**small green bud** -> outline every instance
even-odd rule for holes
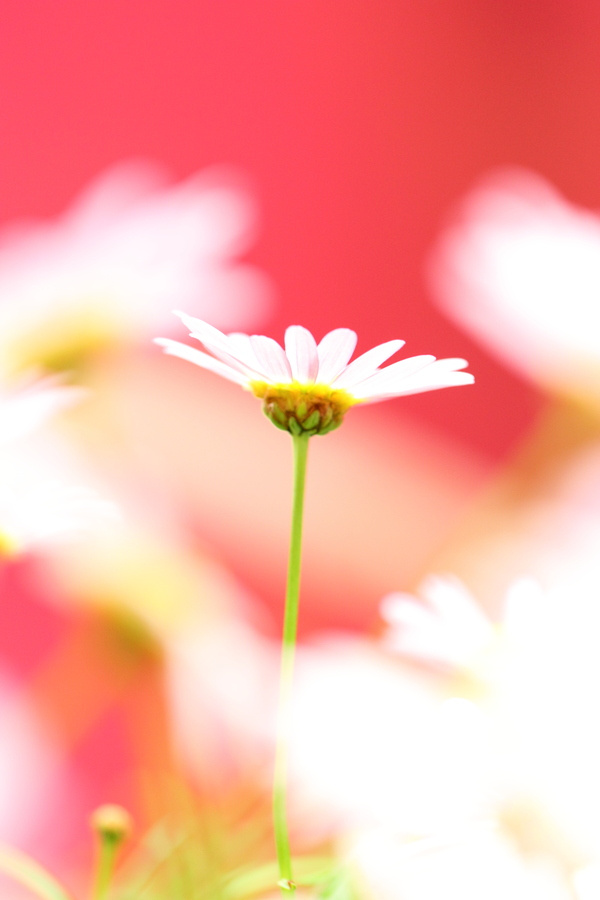
[[[276,403],[271,406],[271,414],[274,420],[279,424],[287,429],[287,417],[285,411]]]
[[[306,416],[308,411],[308,405],[303,399],[296,404],[295,411],[296,416],[300,421],[304,420]]]
[[[326,427],[321,427],[318,433],[322,435],[326,434],[338,428],[342,423],[341,419],[337,421],[333,421]]]
[[[263,412],[275,426],[282,430],[288,431],[287,421],[287,417],[279,407],[275,405],[269,407],[265,406],[263,408]]]
[[[321,429],[327,428],[333,418],[333,410],[331,406],[327,406],[322,416],[321,421]]]
[[[106,804],[95,810],[91,817],[90,822],[91,826],[98,835],[101,841],[107,841],[118,844],[127,838],[132,829],[132,821],[128,812],[122,806],[111,804]]]
[[[321,417],[319,412],[316,408],[309,416],[305,418],[302,424],[304,429],[308,431],[316,428],[319,424]]]
[[[298,422],[293,416],[289,416],[288,421],[288,429],[293,435],[298,436],[302,433],[303,430],[301,426]]]

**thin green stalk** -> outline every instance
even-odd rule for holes
[[[106,900],[110,889],[114,868],[118,846],[115,842],[105,840],[100,842],[95,877],[95,881],[92,896],[93,900]]]
[[[273,796],[274,831],[282,894],[287,897],[295,892],[296,885],[293,880],[286,811],[287,781],[287,759],[291,719],[291,695],[298,615],[300,580],[302,528],[306,470],[309,436],[303,435],[292,435],[294,458],[294,479],[291,532],[282,642],[280,688],[277,735],[275,753]]]
[[[92,891],[92,900],[106,900],[109,894],[118,851],[131,830],[131,819],[126,810],[116,804],[105,804],[97,809],[92,816],[91,825],[96,834],[97,844],[97,852],[94,883]]]

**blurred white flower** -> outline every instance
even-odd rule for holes
[[[512,585],[501,620],[494,624],[458,581],[439,578],[425,583],[425,600],[400,595],[396,611],[391,597],[385,601],[390,621],[389,645],[435,665],[433,672],[414,670],[391,658],[374,641],[340,636],[298,647],[290,757],[289,795],[293,828],[300,840],[314,841],[334,835],[351,843],[358,835],[353,857],[375,897],[426,900],[448,897],[514,897],[568,900],[591,878],[600,857],[600,781],[597,777],[600,738],[596,717],[600,664],[597,643],[600,615],[590,596],[545,590],[528,578]],[[260,770],[268,784],[275,723],[277,647],[246,625],[232,623],[216,629],[185,629],[170,646],[171,691],[179,747],[197,773],[203,764],[226,779],[234,772]],[[407,609],[411,603],[423,613],[413,617]]]
[[[465,667],[473,663],[492,641],[494,632],[492,624],[462,583],[456,579],[429,576],[422,585],[420,591],[423,603],[410,594],[399,592],[389,594],[381,601],[381,615],[389,626],[384,636],[384,645],[393,651],[418,659],[448,667]]]
[[[392,632],[383,640],[399,652],[454,666],[457,674],[469,673],[471,679],[448,681],[449,690],[473,692],[494,736],[493,785],[497,818],[505,823],[518,842],[541,844],[562,857],[568,867],[600,858],[600,782],[597,776],[600,739],[596,718],[600,664],[596,638],[600,625],[597,595],[563,587],[544,591],[528,578],[514,583],[508,594],[503,621],[495,628],[484,626],[481,612],[465,588],[461,595],[459,582],[437,579],[435,584],[437,611],[414,617],[408,613],[411,601],[417,609],[422,602],[406,595],[386,598],[384,612]],[[455,636],[465,621],[470,638],[458,645]],[[432,582],[426,582],[423,590],[430,601]],[[464,610],[473,605],[472,627]]]
[[[291,784],[290,798],[298,816],[315,829],[379,826],[393,829],[406,838],[446,833],[486,817],[493,804],[487,793],[490,777],[490,754],[486,724],[476,706],[465,698],[446,698],[441,690],[398,666],[369,641],[339,637],[299,651],[294,706],[293,734],[290,747]]]
[[[53,221],[20,223],[5,227],[0,234],[0,371],[25,370],[34,364],[63,369],[87,351],[116,341],[143,340],[166,325],[165,316],[175,303],[185,303],[190,309],[209,316],[220,325],[245,324],[263,312],[271,294],[266,279],[257,268],[239,262],[237,257],[249,247],[254,235],[256,216],[254,203],[238,177],[223,170],[209,170],[169,186],[161,169],[149,163],[131,162],[118,165],[97,178],[64,214]]]
[[[525,859],[508,839],[494,828],[478,826],[456,831],[444,837],[407,842],[385,829],[365,831],[357,835],[349,852],[354,866],[369,895],[381,900],[455,900],[550,900],[573,900],[572,888],[558,868],[547,862]]]
[[[59,459],[53,446],[41,429],[56,414],[81,399],[84,393],[79,389],[62,385],[56,379],[47,378],[40,381],[24,381],[10,389],[6,388],[0,393],[0,555],[11,555],[51,542],[84,534],[88,528],[104,527],[116,521],[118,514],[115,504],[103,498],[88,485],[74,483],[71,460]]]
[[[435,248],[431,263],[431,280],[434,292],[446,310],[520,371],[554,389],[597,395],[600,391],[600,215],[571,204],[539,176],[526,170],[504,170],[487,177],[469,194]]]
[[[0,478],[0,551],[10,555],[50,543],[84,537],[89,529],[97,529],[102,523],[106,526],[115,522],[118,518],[117,508],[113,502],[101,498],[94,489],[83,486],[73,485],[55,480],[38,480],[24,472],[16,478],[14,470],[7,485],[4,477]]]
[[[537,897],[569,900],[573,895],[570,878],[598,858],[599,789],[595,772],[600,749],[592,710],[598,677],[586,686],[582,674],[595,675],[589,660],[578,670],[574,637],[583,625],[577,603],[572,624],[566,620],[570,606],[550,602],[543,618],[547,595],[525,580],[514,589],[507,614],[507,648],[491,625],[486,633],[503,665],[494,666],[495,682],[483,664],[475,670],[481,687],[476,701],[457,694],[466,682],[461,678],[429,679],[397,664],[370,641],[342,636],[299,648],[290,755],[289,797],[293,827],[299,841],[314,842],[334,835],[346,842],[374,897],[437,900],[446,881],[448,897]],[[258,770],[269,783],[274,730],[278,660],[276,644],[259,637],[251,627],[232,623],[226,627],[183,631],[169,646],[170,684],[178,746],[192,769],[212,781]],[[470,645],[459,672],[465,672],[475,659]],[[598,629],[587,629],[590,654]]]
[[[532,578],[517,579],[510,587],[506,596],[502,624],[494,624],[462,582],[451,576],[428,576],[419,588],[419,597],[403,592],[393,592],[382,599],[381,614],[389,626],[383,637],[383,644],[394,652],[449,669],[462,669],[485,682],[493,673],[492,663],[496,665],[499,646],[506,656],[518,648],[526,652],[547,606],[547,599],[539,584]]]

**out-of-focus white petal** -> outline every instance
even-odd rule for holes
[[[383,619],[390,625],[395,627],[399,625],[403,626],[412,622],[421,623],[425,621],[429,625],[432,613],[422,603],[416,602],[416,598],[411,594],[403,592],[393,592],[383,597],[380,606],[380,613]]]
[[[159,192],[168,185],[168,172],[162,165],[148,160],[139,159],[124,161],[99,174],[90,181],[73,201],[72,206],[62,215],[62,220],[73,232],[83,234],[88,231],[94,233],[101,224],[107,225],[114,224],[121,216],[129,214],[141,204],[146,203],[155,192]]]
[[[434,838],[407,841],[389,830],[363,831],[355,842],[353,849],[353,859],[366,887],[368,896],[383,900],[501,900],[573,900],[574,895],[560,867],[545,859],[539,860],[533,853],[529,858],[522,856],[512,842],[486,822],[478,822],[464,828],[451,830]]]
[[[544,619],[548,604],[548,599],[541,585],[534,578],[519,578],[508,589],[506,596],[503,621],[507,634],[512,641],[525,642],[534,642],[539,631],[540,624]]]
[[[338,328],[325,335],[318,345],[319,367],[317,379],[320,384],[333,382],[338,375],[345,369],[354,351],[357,341],[357,336],[355,332],[346,328]]]
[[[0,445],[6,444],[24,437],[34,431],[55,414],[79,402],[87,392],[82,388],[61,384],[58,379],[50,377],[31,381],[22,381],[10,389],[0,391]]]
[[[392,650],[426,661],[461,668],[468,668],[491,644],[494,634],[492,624],[462,583],[455,579],[429,576],[421,585],[418,592],[423,601],[407,593],[393,593],[384,598],[381,605],[381,614],[390,627],[384,638],[385,645]]]
[[[165,353],[193,363],[240,385],[245,385],[248,380],[240,371],[198,349],[168,338],[156,338],[153,342],[162,347]]]
[[[441,616],[453,620],[458,628],[471,632],[478,632],[484,641],[490,637],[491,625],[489,620],[473,596],[459,579],[448,575],[444,577],[429,574],[423,581],[419,589],[420,594],[424,597],[433,610]]]
[[[119,520],[119,512],[116,505],[98,495],[93,489],[83,486],[64,484],[57,481],[49,481],[41,485],[29,496],[22,495],[14,498],[14,506],[21,505],[21,533],[12,535],[19,546],[30,547],[50,542],[77,539],[84,536],[92,529],[114,525]]]
[[[452,643],[452,636],[447,633],[431,611],[408,596],[398,595],[389,595],[383,599],[381,606],[382,617],[392,626],[384,637],[384,646],[391,651],[425,662],[448,665],[459,665],[463,660],[457,657],[455,648]]]
[[[291,326],[286,329],[285,336],[285,351],[291,367],[293,379],[301,383],[307,383],[314,382],[318,374],[319,368],[319,361],[316,342],[310,331],[302,326]]]

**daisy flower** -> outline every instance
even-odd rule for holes
[[[383,645],[404,656],[418,660],[446,673],[446,689],[460,694],[479,711],[490,736],[489,753],[489,786],[481,785],[491,802],[490,813],[527,853],[533,845],[571,870],[587,860],[600,861],[600,784],[597,773],[600,739],[596,713],[600,672],[597,639],[600,616],[595,588],[586,591],[576,584],[543,588],[531,578],[518,579],[508,588],[503,613],[496,625],[489,620],[475,599],[457,579],[438,578],[426,580],[420,590],[421,599],[405,594],[388,595],[381,611],[389,626]]]
[[[598,299],[600,295],[600,217],[596,211],[573,205],[539,175],[526,170],[510,169],[489,173],[460,204],[438,242],[431,259],[430,276],[433,292],[448,313],[517,370],[551,389],[587,395],[598,392],[598,372],[600,368],[600,346],[597,335]]]
[[[463,358],[437,359],[430,355],[410,357],[379,368],[405,344],[403,340],[392,340],[379,345],[350,361],[357,342],[357,333],[344,327],[328,332],[318,345],[309,330],[297,324],[286,329],[284,348],[271,338],[262,335],[224,334],[210,324],[181,312],[175,312],[205,349],[198,349],[167,338],[159,338],[155,341],[169,354],[189,361],[240,385],[263,400],[265,414],[278,427],[295,435],[324,434],[338,427],[350,406],[457,385],[474,383],[473,375],[460,371],[468,364]]]
[[[57,219],[9,223],[0,228],[0,371],[10,375],[40,366],[52,371],[71,369],[95,351],[146,339],[169,321],[174,296],[198,313],[208,315],[221,326],[242,325],[255,321],[269,305],[271,290],[264,273],[241,258],[253,242],[258,214],[254,200],[235,173],[217,169],[204,171],[171,185],[160,167],[149,162],[122,162],[96,177]]]

